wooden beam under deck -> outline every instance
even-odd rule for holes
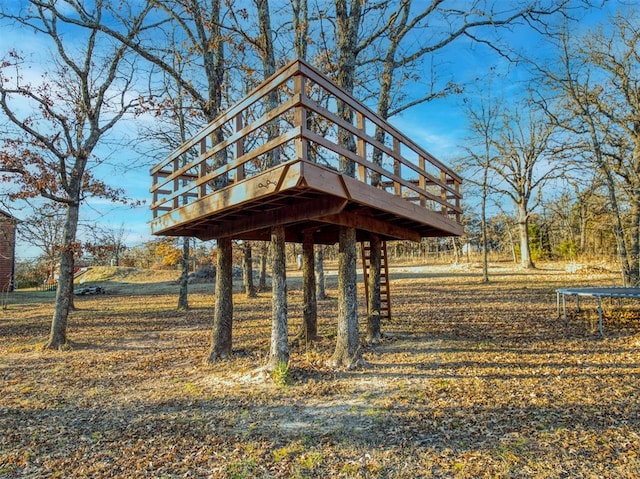
[[[385,237],[389,237],[397,239],[416,241],[420,241],[421,237],[419,233],[414,230],[398,226],[391,222],[387,222],[379,220],[371,216],[365,216],[350,212],[343,212],[336,214],[331,214],[318,218],[319,221],[340,226],[351,227],[371,233],[375,233]]]

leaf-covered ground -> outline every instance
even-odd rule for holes
[[[320,302],[320,328],[324,340],[312,347],[294,347],[287,386],[255,371],[265,362],[270,328],[270,301],[268,292],[251,301],[238,294],[234,297],[234,359],[211,366],[203,365],[209,345],[212,297],[210,284],[193,286],[190,312],[175,312],[176,294],[166,294],[167,284],[155,295],[134,285],[106,283],[107,295],[79,297],[68,327],[73,349],[63,352],[42,351],[52,311],[53,293],[17,292],[8,298],[8,308],[0,313],[0,478],[28,477],[281,478],[299,477],[344,478],[400,478],[437,477],[634,478],[640,476],[640,303],[607,304],[604,340],[596,334],[594,303],[584,299],[585,313],[571,314],[566,328],[556,316],[556,287],[616,284],[616,274],[594,269],[570,274],[562,266],[546,265],[535,271],[524,271],[497,264],[492,266],[492,282],[482,285],[477,267],[397,268],[392,274],[393,320],[382,328],[388,337],[383,343],[363,350],[368,366],[354,371],[332,371],[323,364],[331,353],[335,335],[336,287],[329,287],[330,298]],[[302,315],[301,292],[294,277],[289,292],[290,334],[294,336]]]

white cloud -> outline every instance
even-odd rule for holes
[[[451,119],[447,120],[446,115],[440,115],[436,118],[430,113],[428,108],[422,107],[405,114],[401,117],[393,118],[390,122],[410,139],[441,161],[447,163],[461,154],[460,144],[461,146],[462,127],[459,122]]]

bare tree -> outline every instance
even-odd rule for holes
[[[577,38],[572,36],[572,31],[568,26],[555,39],[558,55],[558,68],[549,68],[548,63],[534,65],[545,83],[559,93],[555,99],[558,106],[550,117],[574,138],[574,151],[585,161],[578,167],[590,166],[602,179],[608,193],[609,210],[613,218],[612,229],[616,239],[624,285],[636,285],[640,283],[640,138],[640,94],[637,86],[640,80],[636,66],[640,58],[638,52],[640,37],[633,19],[636,11],[630,10],[618,14],[609,21],[608,30],[601,27]],[[625,210],[629,210],[630,220],[625,220]]]
[[[27,197],[41,196],[64,206],[66,213],[60,256],[60,276],[48,348],[59,349],[67,346],[67,319],[72,304],[74,259],[79,247],[76,238],[81,204],[89,196],[100,196],[115,200],[122,199],[122,191],[111,187],[92,175],[90,166],[100,162],[94,153],[100,142],[115,125],[139,103],[128,95],[134,81],[135,65],[130,61],[126,44],[113,46],[108,42],[102,42],[99,25],[110,12],[108,1],[98,1],[88,8],[73,0],[58,2],[30,0],[25,11],[16,11],[15,5],[1,7],[0,19],[33,31],[47,39],[52,47],[49,68],[37,85],[23,81],[22,72],[29,67],[17,51],[10,52],[3,60],[0,72],[0,108],[13,127],[1,145],[0,169],[21,186],[20,196]],[[127,24],[112,21],[120,27],[119,34],[130,42],[137,36],[148,9],[144,9]],[[82,26],[76,28],[74,18],[82,18]],[[31,106],[27,109],[23,108],[25,100]],[[84,46],[77,48],[80,37]],[[75,28],[73,36],[66,34]]]
[[[557,127],[532,103],[528,101],[514,107],[512,111],[504,113],[499,135],[494,142],[497,155],[490,163],[491,170],[499,177],[500,183],[496,185],[496,190],[510,199],[514,204],[520,240],[520,263],[523,268],[531,268],[535,267],[531,257],[528,226],[531,213],[540,200],[540,191],[545,183],[561,174],[557,164],[553,163],[553,142]]]
[[[353,367],[362,362],[358,333],[356,255],[356,231],[353,227],[340,226],[339,235],[338,292],[338,324],[335,350],[330,362],[335,367]],[[358,33],[362,19],[362,3],[358,0],[335,0],[336,20],[336,44],[338,57],[337,84],[349,93],[353,94],[357,63],[358,45]],[[356,148],[354,136],[341,129],[338,133],[338,141],[341,146],[355,152]],[[353,110],[344,102],[338,101],[338,115],[348,122],[353,123]],[[352,177],[355,173],[355,164],[350,160],[341,157],[340,167],[341,173]]]
[[[222,5],[220,0],[147,0],[155,7],[157,12],[164,12],[165,17],[153,18],[146,26],[148,31],[158,24],[171,23],[177,27],[171,37],[160,38],[156,28],[151,35],[133,39],[124,37],[107,23],[101,23],[101,29],[133,50],[152,67],[152,73],[157,70],[173,80],[182,94],[190,99],[188,103],[189,111],[202,115],[204,121],[211,122],[222,112],[224,85],[225,61],[224,51],[225,39],[222,33]],[[229,283],[232,275],[232,242],[221,238],[217,245],[219,263],[218,263],[215,301],[211,353],[206,361],[228,358],[231,354],[232,326],[232,289]],[[213,168],[218,167],[228,162],[224,151],[215,157]],[[223,140],[224,132],[220,129],[214,133],[213,142],[218,143]],[[174,57],[188,54],[189,62],[175,62]],[[226,180],[222,175],[217,182],[216,187],[224,187]],[[223,287],[217,288],[224,281]]]
[[[127,250],[126,241],[127,230],[123,224],[116,228],[104,226],[97,224],[93,224],[90,229],[90,240],[84,244],[84,249],[91,253],[96,258],[98,258],[105,263],[109,262],[114,266],[120,266],[120,261],[123,254]]]
[[[59,257],[59,250],[62,243],[62,235],[64,227],[64,220],[65,216],[62,206],[58,203],[45,203],[42,206],[35,208],[33,214],[19,223],[19,235],[24,241],[42,251],[44,260],[47,265],[47,276],[53,278]]]
[[[618,234],[620,245],[627,243],[623,249],[627,254],[622,258],[625,283],[634,286],[640,285],[640,87],[640,73],[637,68],[640,63],[640,34],[635,17],[637,11],[618,13],[611,21],[612,33],[606,34],[601,31],[586,37],[580,52],[581,56],[589,62],[595,77],[600,79],[592,88],[589,100],[599,113],[596,119],[599,123],[599,130],[606,134],[606,147],[603,152],[607,161],[605,168],[615,176],[616,183],[627,203],[629,210],[629,222],[623,226],[623,234]]]
[[[468,104],[467,113],[471,135],[470,141],[473,146],[466,146],[467,156],[463,161],[465,168],[469,171],[466,180],[480,187],[480,227],[483,271],[483,282],[489,282],[488,259],[489,247],[488,243],[487,204],[492,188],[490,173],[492,162],[497,155],[495,145],[497,141],[497,132],[500,108],[500,102],[491,96],[489,91],[486,96],[483,96],[478,104]],[[480,174],[480,180],[475,180],[478,176],[478,170]]]

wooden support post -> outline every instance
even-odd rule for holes
[[[156,204],[158,200],[158,190],[155,188],[158,183],[159,174],[155,173],[152,176],[153,193],[152,194],[152,205]],[[154,219],[157,218],[158,214],[158,209],[154,207],[153,209],[152,207],[152,214]]]
[[[459,224],[461,222],[460,205],[460,197],[461,199],[460,190],[460,182],[456,181],[454,183],[455,193],[456,191],[455,202],[456,210],[455,217],[456,215],[456,220]]]
[[[441,211],[442,215],[446,216],[448,208],[447,207],[448,198],[447,197],[447,191],[445,188],[441,188],[441,199],[443,200],[443,204],[441,206]],[[446,172],[441,170],[440,174],[440,178],[441,182],[445,185],[447,184]]]
[[[401,152],[400,149],[400,143],[397,137],[393,137],[393,147],[394,153],[398,158]],[[394,158],[394,175],[401,178],[401,165],[397,158]],[[394,181],[394,192],[396,196],[401,196],[402,193],[401,186],[398,182]]]
[[[363,114],[359,110],[356,113],[356,119],[357,127],[359,131],[357,142],[357,154],[362,160],[366,160],[366,144],[363,138],[365,131],[365,119]],[[367,172],[366,168],[363,163],[358,163],[357,174],[357,178],[361,181],[365,183],[367,182]]]
[[[244,138],[239,138],[235,144],[235,158],[236,160],[241,157],[244,153]],[[236,169],[236,175],[235,182],[242,181],[245,177],[244,164],[240,164]],[[235,120],[235,131],[236,133],[242,129],[243,125],[242,112],[241,112],[236,115]]]
[[[207,174],[206,167],[206,160],[201,160],[199,166],[199,177],[203,177]],[[200,156],[204,155],[206,152],[206,136],[200,140]],[[199,198],[206,196],[206,183],[202,183],[199,188],[198,195]]]
[[[172,162],[173,170],[174,175],[180,168],[179,157],[175,157]],[[173,182],[173,191],[174,193],[180,189],[180,184],[179,177],[175,175]],[[179,196],[174,196],[172,205],[174,210],[179,207]]]
[[[426,164],[424,156],[420,155],[419,158],[419,167],[422,172],[420,173],[419,178],[419,186],[423,193],[426,191],[426,180],[424,172],[426,168]],[[426,207],[426,198],[421,192],[420,197],[420,206]]]
[[[308,152],[308,140],[306,139],[308,118],[306,109],[302,106],[298,106],[295,108],[294,119],[294,127],[301,127],[302,135],[295,140],[296,156],[303,161],[309,161]],[[296,75],[294,78],[294,95],[299,93],[302,97],[306,97],[306,79],[301,75]]]

